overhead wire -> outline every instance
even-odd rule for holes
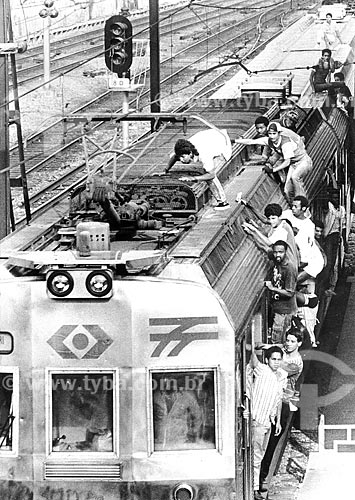
[[[27,21],[26,14],[25,15],[24,3],[28,0],[20,0],[20,4],[22,12],[23,19],[25,28],[26,39],[28,42],[29,36]]]
[[[25,92],[19,96],[19,100],[20,99],[33,92],[47,85],[64,76],[81,67],[94,59],[103,55],[111,48],[106,49],[101,51],[97,54],[87,58],[76,64],[75,68],[71,68],[54,76],[47,81],[38,85],[35,87]],[[140,31],[131,36],[132,39],[137,36],[149,30],[151,26],[157,25],[170,18],[172,14],[170,13],[164,17],[160,20],[155,23],[150,24],[147,28],[144,28]],[[10,99],[0,104],[0,108],[4,107],[14,102],[14,99]],[[179,8],[175,10],[173,15],[179,12],[188,8],[189,4]]]
[[[276,6],[284,3],[288,0],[284,0],[275,3],[271,3],[266,5],[264,4],[259,7],[253,7],[249,5],[245,6],[237,7],[231,7],[218,5],[199,3],[201,2],[190,2],[195,6],[207,7],[212,8],[223,10],[232,10],[236,11],[245,10],[259,10],[264,9],[268,7]]]
[[[57,75],[52,77],[48,82],[42,83],[22,94],[18,98],[22,98],[31,93],[43,87],[43,86],[53,82],[59,78],[63,79],[64,76],[94,59],[104,54],[107,51],[103,50],[103,51],[80,62],[76,67],[60,73]],[[259,72],[276,71],[273,69],[256,70],[252,71],[245,67],[240,58],[240,60],[227,63],[221,63],[209,69],[208,72],[219,67],[235,65],[239,65],[250,74],[256,74]],[[189,4],[176,9],[172,15],[171,13],[159,20],[156,24],[161,23],[167,19],[171,18],[179,12],[188,8],[199,18],[195,11],[191,9],[191,5],[200,5],[191,0]],[[180,93],[191,86],[191,80],[187,84],[170,93],[172,95]],[[286,68],[278,71],[290,71],[293,69],[311,69],[313,66],[305,66],[303,67]],[[6,106],[14,101],[14,98],[4,103],[0,104],[0,107]],[[160,100],[160,97],[156,99],[149,101],[148,105],[154,104]],[[149,29],[148,27],[135,34],[134,36],[140,35]],[[227,8],[227,7],[209,5],[207,7],[219,8]],[[210,29],[207,23],[201,19],[200,19],[202,23]],[[134,113],[131,110],[127,115]],[[206,4],[200,4],[203,6],[207,6]],[[346,63],[350,65],[354,63]],[[279,2],[280,4],[285,2]]]

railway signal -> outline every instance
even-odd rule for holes
[[[105,22],[105,63],[109,70],[115,73],[120,77],[129,77],[129,72],[132,62],[133,43],[132,42],[132,24],[125,16],[119,15],[114,15]]]

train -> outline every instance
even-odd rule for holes
[[[273,201],[286,207],[286,201],[276,180],[261,171],[260,165],[250,165],[248,147],[234,145],[232,158],[220,167],[219,176],[231,201],[231,209],[217,213],[210,204],[210,193],[204,183],[192,184],[179,180],[180,171],[170,176],[138,175],[133,171],[121,181],[99,172],[93,175],[71,195],[69,215],[56,227],[56,249],[15,251],[16,235],[11,235],[0,244],[1,268],[0,365],[0,498],[28,500],[248,500],[253,499],[251,405],[247,385],[248,343],[268,340],[269,306],[264,282],[270,262],[242,229],[242,222]],[[330,183],[336,181],[341,201],[349,210],[352,194],[351,166],[354,158],[348,146],[351,133],[348,117],[339,109],[326,107],[325,98],[314,107],[301,105],[309,98],[309,88],[299,99],[297,129],[304,139],[315,166],[305,185],[314,215],[321,210]],[[224,116],[237,116],[239,121],[247,120],[246,137],[255,135],[250,112],[235,97],[224,101],[211,94],[206,105]],[[268,96],[265,102],[254,99],[253,115],[265,113],[276,120],[286,100]],[[148,144],[156,161],[158,151],[165,152],[156,165],[157,173],[164,168],[168,150],[165,135],[159,134]],[[188,131],[196,131],[195,108],[185,113]],[[168,130],[180,135],[187,127],[172,122]],[[258,97],[263,89],[270,93],[270,84],[258,81]],[[255,82],[249,81],[245,88],[255,91]],[[303,93],[308,85],[303,74]],[[304,24],[298,25],[304,39]],[[352,58],[349,50],[343,62]]]

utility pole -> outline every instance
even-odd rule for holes
[[[160,52],[159,29],[159,0],[149,0],[149,13],[150,35],[150,89],[151,111],[153,113],[159,113],[161,109],[160,102]]]
[[[56,18],[59,14],[58,10],[54,6],[54,0],[44,0],[44,7],[40,10],[39,15],[43,20],[43,55],[44,81],[45,83],[49,82],[50,78],[50,38],[51,18]]]
[[[4,238],[9,232],[10,197],[9,174],[8,168],[9,166],[9,104],[8,106],[9,96],[8,67],[8,55],[0,52],[0,239]],[[4,44],[8,42],[8,28],[10,16],[9,6],[7,0],[0,0],[0,43]]]

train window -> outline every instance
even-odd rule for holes
[[[18,403],[19,399],[18,368],[1,367],[0,370],[0,455],[9,453],[16,454],[18,446],[18,413],[19,415]]]
[[[113,452],[115,435],[114,424],[114,374],[109,372],[103,373],[88,372],[84,373],[68,373],[51,374],[52,413],[51,418],[52,423],[51,448],[52,453],[65,452]]]
[[[215,371],[210,370],[206,371],[162,372],[152,374],[153,427],[154,451],[211,449],[216,448]]]

